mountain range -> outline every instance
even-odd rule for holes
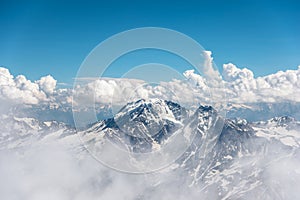
[[[268,120],[252,122],[239,118],[228,119],[220,116],[216,110],[210,106],[201,105],[194,111],[189,110],[174,102],[159,99],[141,100],[127,104],[116,113],[113,117],[98,121],[79,131],[74,127],[63,122],[51,120],[46,121],[30,117],[18,117],[13,114],[2,115],[0,121],[1,133],[0,137],[1,145],[1,150],[11,150],[21,151],[34,143],[41,144],[56,140],[76,151],[79,156],[86,156],[90,153],[101,161],[101,154],[96,151],[103,151],[104,143],[112,146],[122,152],[126,152],[128,164],[134,163],[135,167],[139,167],[141,158],[148,159],[148,155],[154,152],[154,156],[159,155],[156,160],[151,157],[144,162],[148,165],[141,170],[155,169],[153,173],[170,175],[168,179],[158,180],[146,188],[142,194],[138,194],[138,199],[151,199],[151,194],[154,190],[166,188],[171,184],[180,185],[188,191],[193,188],[201,193],[202,197],[209,199],[296,199],[300,197],[295,186],[300,183],[299,159],[300,155],[300,122],[293,118],[286,116],[272,118]],[[112,168],[122,171],[128,169],[120,165],[127,165],[122,160],[118,160]],[[111,158],[103,162],[108,165]],[[295,165],[284,165],[292,162]],[[162,157],[159,153],[163,153]]]

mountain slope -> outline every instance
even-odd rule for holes
[[[127,104],[117,113],[115,117],[95,123],[87,130],[85,135],[89,133],[101,135],[116,144],[124,148],[134,152],[148,152],[153,150],[163,143],[169,136],[183,126],[183,123],[186,119],[188,115],[187,111],[179,105],[173,102],[156,99],[149,101],[143,99],[136,102]]]

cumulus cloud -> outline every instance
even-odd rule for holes
[[[42,77],[39,81],[38,79],[37,83],[41,89],[42,90],[46,93],[48,94],[52,94],[54,91],[55,90],[57,81],[50,75],[46,75],[48,76]]]
[[[219,78],[219,73],[214,67],[212,53],[211,51],[203,51],[204,62],[203,65],[203,71],[206,77],[210,79],[215,79]]]
[[[0,83],[1,83],[0,89],[2,98],[21,102],[23,103],[36,104],[40,101],[38,100],[41,99],[45,98],[45,94],[39,93],[39,89],[37,85],[28,80],[22,75],[20,75],[15,78],[11,75],[7,69],[5,69],[1,68],[1,79]]]
[[[188,70],[183,73],[183,74],[192,85],[197,86],[203,89],[206,89],[207,88],[207,84],[206,83],[205,78],[197,74],[196,74],[194,70]]]
[[[300,90],[299,84],[300,80],[300,67],[296,70],[279,71],[277,73],[261,77],[254,78],[253,72],[246,68],[242,69],[237,68],[234,64],[231,63],[223,65],[223,72],[224,82],[226,86],[227,93],[230,94],[228,100],[234,102],[241,102],[245,103],[254,102],[274,102],[287,101],[300,102],[299,94]]]
[[[138,95],[140,99],[141,98],[147,98],[148,92],[144,92],[142,86],[146,83],[142,80],[130,79],[105,78],[103,79],[98,79],[93,81],[86,84],[77,84],[73,92],[74,97],[73,102],[76,105],[90,105],[94,103],[105,104],[117,103],[118,102],[128,100]]]
[[[15,77],[5,68],[0,68],[0,97],[1,99],[24,104],[36,104],[48,102],[54,103],[59,102],[69,105],[74,105],[89,106],[95,103],[100,104],[115,104],[122,105],[127,102],[136,100],[142,98],[146,99],[155,97],[175,101],[184,105],[188,105],[195,102],[209,104],[213,102],[218,102],[225,101],[233,103],[281,102],[285,101],[300,102],[300,66],[295,70],[280,71],[274,74],[255,78],[253,72],[246,68],[242,69],[231,63],[223,64],[222,80],[220,75],[214,68],[212,53],[209,51],[204,51],[202,56],[205,58],[202,64],[203,68],[203,75],[198,74],[193,70],[188,70],[183,73],[186,80],[174,80],[166,82],[162,82],[157,85],[151,85],[142,80],[119,78],[106,78],[87,80],[83,84],[79,84],[73,89],[56,89],[57,81],[50,75],[43,77],[36,81],[32,82],[22,75]]]
[[[186,76],[187,80],[174,80],[166,82],[161,82],[157,85],[152,85],[142,80],[130,79],[123,79],[112,78],[114,79],[107,78],[96,80],[84,85],[79,85],[73,92],[73,105],[81,107],[84,106],[91,106],[94,104],[108,104],[112,106],[124,106],[124,104],[141,99],[147,99],[156,98],[168,100],[176,102],[183,106],[191,106],[200,104],[198,102],[207,103],[211,102],[211,96],[210,91],[205,83],[205,79],[202,77],[196,74],[192,70],[185,72],[184,76]]]
[[[183,74],[186,80],[174,80],[166,82],[161,82],[157,85],[152,85],[142,80],[130,79],[123,78],[121,79],[114,78],[86,79],[78,79],[78,83],[73,92],[74,97],[73,101],[74,105],[90,105],[96,103],[102,104],[123,105],[128,102],[134,101],[139,99],[158,98],[174,101],[179,103],[182,105],[193,105],[201,103],[210,104],[214,101],[218,101],[215,97],[218,95],[222,100],[223,93],[220,83],[221,77],[219,73],[215,68],[213,62],[212,53],[209,51],[203,51],[204,63],[199,63],[202,67],[202,71],[205,76],[201,76],[193,70],[187,70]],[[80,80],[84,80],[85,81],[90,80],[90,82],[86,84],[80,84]]]
[[[40,80],[33,82],[29,80],[23,75],[19,75],[15,77],[11,74],[7,68],[0,67],[0,98],[3,100],[11,101],[15,103],[26,104],[37,104],[41,102],[45,102],[48,101],[47,94],[51,94],[54,92],[56,85],[56,81],[53,77],[49,76],[43,77]]]
[[[255,78],[254,77],[253,72],[246,68],[241,69],[237,68],[234,64],[230,63],[223,65],[223,74],[222,74],[225,81],[230,82],[234,81],[238,79],[246,79],[250,80]]]

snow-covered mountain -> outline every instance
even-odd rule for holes
[[[278,189],[266,183],[265,177],[274,163],[279,162],[274,159],[278,157],[289,160],[299,156],[299,138],[300,134],[299,123],[295,119],[287,117],[274,118],[264,122],[249,123],[243,119],[224,119],[219,116],[216,110],[209,106],[201,106],[192,114],[184,109],[184,114],[178,116],[185,116],[179,118],[174,115],[174,108],[177,110],[182,110],[178,104],[174,107],[170,108],[167,102],[162,100],[146,102],[147,101],[143,100],[128,104],[113,118],[96,123],[91,128],[87,130],[87,133],[98,133],[92,137],[106,137],[118,144],[125,145],[131,151],[138,152],[148,150],[154,150],[153,146],[161,145],[162,141],[167,140],[169,136],[180,130],[184,133],[188,132],[195,133],[192,144],[171,167],[172,171],[183,173],[179,182],[184,183],[193,187],[198,187],[205,193],[209,194],[218,191],[214,198],[219,199],[254,199],[257,197],[260,199],[275,199],[288,198],[294,195],[294,193],[286,194],[285,191],[280,191],[274,195],[273,191]],[[298,182],[299,174],[295,172],[288,172],[294,174]],[[158,124],[163,124],[163,126],[158,126]],[[142,135],[146,137],[138,137]]]
[[[49,121],[40,121],[37,119],[29,117],[18,117],[11,115],[2,115],[0,119],[0,149],[11,149],[18,148],[24,146],[30,145],[33,141],[39,141],[47,137],[62,138],[66,136],[73,135],[76,133],[74,128],[62,122],[54,121],[55,120]]]
[[[243,119],[225,119],[218,115],[217,111],[210,106],[200,106],[194,111],[190,111],[173,102],[159,99],[141,100],[127,104],[112,118],[101,120],[93,124],[85,130],[80,132],[81,138],[85,144],[93,145],[108,140],[125,151],[141,154],[159,150],[172,141],[172,135],[183,134],[192,140],[190,146],[170,165],[157,173],[169,178],[155,180],[132,199],[153,199],[152,192],[158,190],[163,190],[171,185],[181,186],[179,190],[198,191],[196,196],[187,197],[187,199],[198,199],[201,192],[201,198],[210,199],[295,199],[300,198],[294,185],[300,184],[299,158],[300,154],[300,122],[290,117],[279,117],[264,121],[250,123]],[[41,144],[52,139],[58,140],[64,144],[81,151],[80,155],[89,156],[84,151],[81,143],[76,138],[75,129],[63,123],[55,121],[42,121],[32,118],[23,118],[12,116],[2,116],[1,122],[1,149],[16,149],[22,146],[30,146],[33,138]]]
[[[129,103],[125,106],[112,118],[95,123],[90,128],[85,131],[87,134],[90,133],[101,135],[126,149],[129,149],[134,152],[148,152],[153,150],[163,143],[167,138],[180,128],[182,128],[184,123],[188,116],[188,112],[178,104],[168,101],[158,99],[154,99],[147,101],[143,99],[132,103]]]
[[[298,148],[300,147],[300,133],[299,135],[300,127],[300,122],[295,120],[294,118],[286,116],[282,116],[284,117],[276,117],[266,121],[261,121],[253,123],[252,124],[257,136],[259,137],[263,137],[269,140],[269,141],[276,140],[280,141],[283,144],[287,146]]]
[[[240,104],[232,103],[228,104],[228,106],[227,111],[228,109],[227,116],[229,118],[233,118],[237,117],[246,119],[249,121],[253,122],[262,120],[265,121],[275,116],[289,116],[294,118],[298,120],[300,120],[300,104],[296,102],[289,101],[285,101],[283,102],[278,102],[268,103],[264,102],[248,103],[244,103]]]

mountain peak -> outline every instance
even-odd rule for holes
[[[126,104],[113,118],[98,122],[89,129],[89,132],[102,132],[105,136],[112,141],[136,152],[144,152],[151,151],[156,146],[161,144],[171,135],[176,131],[183,126],[183,122],[187,116],[186,110],[176,103],[160,99],[140,99],[140,100]]]
[[[182,117],[181,114],[181,110],[186,116],[186,112],[184,108],[183,108],[178,104],[173,102],[155,98],[156,99],[152,99],[144,100],[146,99],[141,99],[137,101],[129,103],[122,108],[121,109],[115,116],[116,121],[117,120],[129,114],[132,121],[138,118],[149,117],[155,118],[159,117],[168,118],[174,118],[177,120]]]

